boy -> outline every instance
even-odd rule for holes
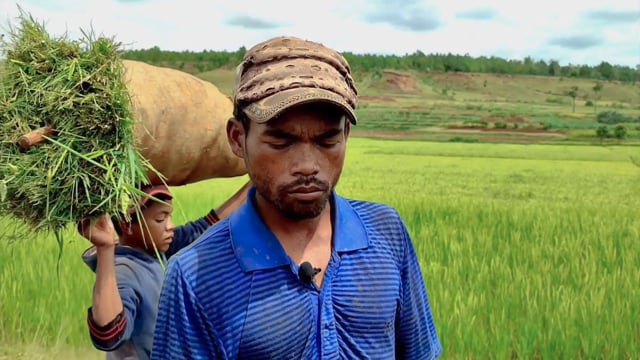
[[[171,219],[172,209],[172,196],[167,186],[152,186],[141,189],[147,195],[140,200],[140,214],[132,213],[130,222],[112,221],[108,214],[103,215],[92,226],[87,218],[79,224],[79,232],[95,245],[83,253],[83,260],[96,274],[92,303],[87,315],[87,319],[91,340],[96,348],[107,352],[107,359],[149,359],[157,313],[157,305],[164,275],[163,266],[158,259],[159,256],[163,261],[194,241],[209,227],[235,210],[245,199],[250,183],[247,183],[222,205],[202,218],[179,227],[175,227]]]

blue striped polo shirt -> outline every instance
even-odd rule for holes
[[[385,205],[342,198],[333,192],[332,197],[333,249],[321,289],[312,282],[305,283],[298,276],[298,265],[292,262],[275,236],[261,219],[252,201],[248,201],[229,217],[208,230],[200,239],[174,256],[169,262],[161,294],[151,359],[432,359],[437,357],[441,352],[423,279],[413,245],[402,220],[394,209]],[[246,199],[253,199],[256,191],[252,187]]]

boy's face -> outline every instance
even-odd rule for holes
[[[146,249],[150,253],[154,254],[154,244],[159,252],[166,252],[172,242],[174,234],[174,225],[171,219],[171,214],[173,210],[171,200],[164,200],[164,203],[150,201],[149,206],[142,211],[142,218],[132,225],[132,230],[131,239],[139,239],[139,245],[142,249]]]

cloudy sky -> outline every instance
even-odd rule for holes
[[[596,65],[602,61],[634,67],[640,63],[640,0],[325,0],[318,1],[288,0],[0,0],[1,32],[6,32],[7,24],[14,24],[19,6],[45,24],[50,33],[58,35],[66,31],[71,38],[78,38],[79,29],[92,29],[97,33],[112,37],[123,43],[127,49],[158,47],[167,50],[235,50],[242,46],[249,47],[272,36],[291,35],[321,42],[338,50],[358,53],[403,54],[414,52],[468,54],[472,56],[497,56],[509,59],[522,59],[526,56],[547,61],[554,59],[563,64],[581,64]]]

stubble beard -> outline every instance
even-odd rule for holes
[[[267,186],[263,191],[258,190],[265,199],[270,203],[285,217],[295,221],[308,220],[318,217],[325,209],[335,185],[332,185],[328,182],[319,180],[313,176],[309,178],[300,178],[292,183],[278,186],[274,192],[270,191]],[[309,185],[318,186],[324,194],[318,200],[306,202],[303,202],[290,198],[289,193],[296,187]]]

